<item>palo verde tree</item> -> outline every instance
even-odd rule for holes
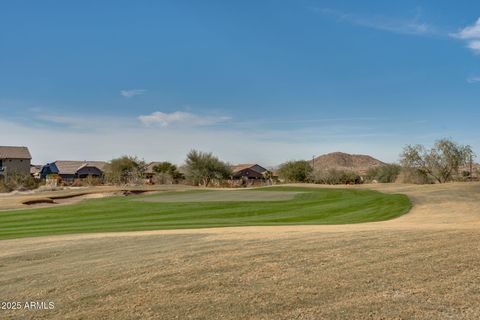
[[[310,180],[313,170],[312,165],[308,161],[302,160],[297,161],[289,161],[284,163],[279,166],[278,173],[279,177],[283,179],[288,182],[307,182]]]
[[[107,182],[115,184],[139,183],[143,176],[143,170],[145,163],[136,157],[128,156],[123,156],[119,158],[113,159],[106,165],[105,170],[105,178]]]
[[[231,167],[226,163],[221,161],[211,153],[207,153],[195,150],[191,150],[187,155],[185,163],[186,177],[192,184],[197,185],[207,186],[214,180],[221,181],[221,180],[230,178],[232,175]]]
[[[425,148],[423,145],[407,145],[404,149],[401,155],[401,164],[407,169],[412,169],[418,171],[419,173],[432,178],[439,183],[444,183],[452,180],[453,174],[458,172],[460,166],[466,164],[472,159],[474,155],[470,146],[466,145],[461,145],[449,139],[443,139],[436,141],[435,145],[430,149]]]
[[[167,175],[176,183],[180,180],[184,179],[184,175],[178,170],[177,166],[169,162],[161,162],[153,167],[153,171],[157,174],[161,176]]]

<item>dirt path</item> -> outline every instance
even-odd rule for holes
[[[367,186],[385,192],[404,193],[410,196],[416,205],[409,214],[390,221],[352,225],[321,226],[244,227],[189,230],[174,230],[56,236],[0,241],[0,276],[1,300],[30,300],[55,301],[56,309],[47,311],[0,311],[0,317],[30,319],[76,319],[80,318],[151,319],[193,318],[204,319],[422,319],[480,319],[480,313],[480,197],[480,183],[421,186],[399,185],[383,185]]]

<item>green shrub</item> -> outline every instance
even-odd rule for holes
[[[110,184],[118,185],[127,184],[139,184],[143,183],[143,168],[145,167],[145,163],[141,160],[136,157],[128,156],[124,156],[119,158],[113,159],[106,165],[105,170],[105,181]]]
[[[402,166],[395,164],[386,164],[386,165],[370,168],[367,173],[366,178],[369,181],[376,181],[380,183],[392,183],[396,181],[399,175],[402,170]]]
[[[302,160],[298,161],[289,161],[279,166],[278,173],[279,177],[283,179],[287,182],[306,182],[311,181],[313,169],[309,162]]]
[[[328,184],[332,185],[341,184],[359,184],[363,182],[361,177],[356,173],[352,171],[333,169],[327,170],[320,170],[316,171],[313,175],[313,181],[318,184]]]

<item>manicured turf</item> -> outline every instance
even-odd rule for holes
[[[312,224],[345,224],[388,220],[399,216],[409,211],[411,204],[406,195],[391,195],[367,190],[275,187],[254,190],[257,192],[270,192],[274,191],[299,192],[293,199],[281,201],[246,201],[218,202],[214,201],[192,202],[161,202],[137,201],[141,199],[158,198],[163,196],[170,197],[175,193],[166,193],[162,195],[119,197],[87,200],[74,205],[15,211],[0,212],[0,239],[59,234],[124,231],[241,226],[289,225]],[[190,191],[181,193],[183,198],[188,193],[195,199],[200,193],[217,192],[220,199],[225,191]]]

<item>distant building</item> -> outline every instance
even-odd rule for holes
[[[0,177],[6,176],[10,174],[14,174],[29,175],[30,173],[31,155],[27,147],[13,146],[0,146]]]
[[[103,176],[106,162],[100,161],[55,161],[55,162],[46,164],[42,168],[39,176],[43,179],[50,175],[56,175],[64,181],[72,181],[76,179],[82,179],[88,177],[99,177]]]
[[[270,178],[271,174],[271,172],[265,168],[257,164],[240,164],[232,166],[233,178],[236,179],[266,179]]]
[[[30,174],[33,178],[38,179],[40,179],[40,175],[42,167],[41,165],[35,165],[31,164],[30,167]]]
[[[164,162],[151,162],[145,166],[144,170],[144,174],[147,179],[152,179],[155,175],[155,171],[153,170],[155,166],[162,164]]]

